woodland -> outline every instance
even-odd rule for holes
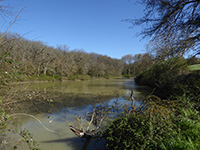
[[[87,53],[83,50],[69,50],[67,46],[62,45],[55,48],[51,47],[39,41],[32,41],[25,39],[14,33],[1,33],[0,38],[0,87],[3,91],[12,88],[12,82],[19,82],[35,80],[43,81],[88,80],[98,78],[105,78],[107,79],[115,77],[126,78],[134,78],[138,84],[148,86],[152,88],[152,92],[144,99],[142,104],[137,109],[130,106],[124,107],[116,118],[109,120],[107,124],[102,127],[102,121],[107,113],[115,107],[107,108],[106,106],[98,108],[98,115],[97,114],[97,108],[92,110],[89,124],[94,124],[95,117],[97,122],[96,128],[99,134],[99,138],[105,139],[105,149],[157,149],[196,150],[200,149],[200,56],[200,0],[140,0],[146,7],[144,11],[144,16],[137,19],[124,19],[133,27],[139,25],[145,27],[140,36],[150,38],[150,40],[145,53],[133,55],[131,54],[125,55],[120,59],[115,59],[105,56],[93,53]],[[5,135],[10,131],[10,124],[12,124],[11,114],[11,110],[5,111],[7,100],[0,96],[1,115],[0,120],[0,146],[4,148]],[[31,134],[25,131],[19,134],[27,141],[30,149],[39,149],[31,139]],[[86,130],[76,129],[89,135],[92,130]],[[17,149],[14,144],[12,148]],[[103,115],[99,115],[100,111]]]

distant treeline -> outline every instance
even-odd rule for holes
[[[41,42],[37,41],[32,41],[25,39],[21,37],[16,34],[7,34],[6,36],[1,34],[0,37],[0,70],[1,74],[12,70],[16,74],[24,74],[28,76],[38,76],[45,75],[57,77],[67,77],[81,75],[85,75],[93,77],[102,77],[117,76],[121,75],[124,65],[123,61],[118,59],[114,59],[107,56],[100,55],[95,53],[87,53],[83,50],[69,50],[67,46],[58,46],[55,48],[48,46]]]

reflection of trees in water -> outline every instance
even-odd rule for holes
[[[90,111],[90,121],[94,112],[91,110],[93,109],[92,105],[96,107],[95,111],[96,117],[93,117],[94,122],[92,124],[93,127],[95,120],[98,128],[98,124],[103,121],[101,121],[101,117],[102,117],[100,112],[106,112],[108,107],[108,110],[111,105],[110,104],[117,98],[115,97],[120,97],[119,99],[125,102],[128,102],[125,100],[129,100],[130,96],[129,93],[124,94],[123,92],[127,90],[127,88],[122,84],[119,89],[118,87],[117,87],[118,83],[116,83],[116,89],[118,88],[119,90],[114,90],[109,94],[103,92],[98,95],[95,93],[85,93],[81,92],[79,93],[77,92],[75,93],[64,92],[64,89],[55,91],[51,90],[47,88],[37,90],[33,90],[27,89],[23,91],[18,92],[19,97],[11,96],[16,98],[21,102],[17,103],[11,103],[12,107],[17,106],[14,111],[16,112],[20,112],[29,113],[35,115],[40,113],[44,113],[55,112],[53,116],[51,117],[56,117],[61,115],[64,114],[65,116],[60,119],[66,119],[66,116],[70,115],[71,117],[75,117],[76,114],[80,114],[84,115],[88,111]],[[66,142],[67,146],[71,144],[73,148],[74,146],[74,139],[69,138],[65,139],[60,139],[52,141],[44,141],[52,143],[57,141]],[[115,83],[114,82],[112,83],[107,83],[107,85],[103,87],[108,89],[114,87]],[[100,100],[101,101],[103,105],[99,108],[97,104]],[[122,93],[125,96],[121,97],[120,96],[120,91],[122,87],[123,91]],[[136,101],[140,96],[137,97],[137,92],[135,96],[134,94]],[[92,87],[99,88],[97,87],[101,85],[93,85],[95,86],[90,86]],[[89,141],[89,147],[93,142]],[[78,144],[80,149],[81,143],[80,145],[80,141]],[[56,118],[56,121],[59,121],[59,118]],[[126,82],[126,86],[130,83]],[[77,141],[79,141],[78,138]]]
[[[47,89],[49,88],[33,88],[35,89],[18,87],[14,88],[14,92],[10,92],[7,97],[5,95],[5,99],[10,99],[7,101],[10,104],[6,106],[8,107],[6,108],[13,108],[12,111],[15,112],[22,112],[34,114],[40,113],[46,113],[58,111],[64,108],[71,107],[82,107],[96,104],[98,99],[99,100],[104,101],[108,101],[112,99],[117,97],[122,96],[123,99],[128,100],[129,100],[130,91],[126,89],[128,89],[132,87],[131,83],[133,84],[132,80],[126,81],[122,84],[123,83],[120,79],[120,82],[116,83],[112,81],[110,83],[109,79],[106,85],[107,85],[107,87],[103,86],[106,89],[112,88],[115,84],[116,89],[114,90],[107,91],[106,93],[99,91],[99,94],[95,93],[71,92],[70,94],[67,90],[67,92],[63,92],[65,91],[63,86],[61,86],[62,90],[61,91],[57,91],[55,90],[59,88],[56,86],[52,89],[53,88]],[[143,92],[138,92],[140,91],[144,91],[145,87],[135,86],[136,91],[134,95],[136,101],[141,101],[144,97]],[[97,88],[97,87],[101,87],[101,84],[91,84],[90,86]],[[124,93],[125,90],[127,90],[127,93]],[[80,84],[82,83],[77,83]],[[120,89],[122,88],[123,90]]]
[[[19,99],[12,102],[8,102],[10,103],[8,107],[7,105],[6,108],[12,108],[13,112],[24,112],[33,114],[42,113],[49,113],[50,110],[52,112],[60,110],[67,107],[80,107],[89,105],[93,105],[98,102],[96,100],[98,96],[93,95],[89,94],[82,94],[64,93],[54,92],[50,94],[53,96],[50,96],[44,94],[46,93],[41,93],[41,94],[31,98],[27,100],[26,94],[24,92],[24,98],[22,99],[19,98]],[[98,97],[105,101],[107,101],[115,97],[113,96],[102,95]],[[22,96],[21,94],[20,98]],[[52,100],[54,101],[49,101]]]
[[[143,100],[143,94],[146,88],[147,87],[142,87],[134,83],[133,79],[115,79],[113,80],[102,80],[75,82],[77,81],[68,81],[60,83],[59,82],[37,83],[33,83],[13,85],[9,92],[5,94],[4,98],[4,102],[6,107],[4,108],[13,112],[22,112],[34,114],[41,113],[58,112],[64,108],[73,107],[85,107],[89,105],[94,105],[98,102],[96,100],[107,101],[120,96],[125,100],[129,100],[130,93],[129,89],[135,89],[134,95],[136,102]],[[7,102],[10,105],[6,105]]]
[[[59,139],[44,141],[41,142],[44,143],[50,143],[48,144],[55,143],[66,143],[66,145],[70,146],[72,150],[80,150],[82,148],[84,150],[85,140],[82,139],[78,137],[73,137],[69,138]],[[105,144],[105,140],[104,142],[103,140],[98,142],[98,143],[93,140],[92,140],[89,145],[88,144],[87,150],[91,150],[98,149],[96,150],[100,149],[99,150],[105,149],[104,144]]]

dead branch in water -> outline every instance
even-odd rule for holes
[[[100,101],[99,104],[94,106],[92,112],[85,115],[84,121],[85,120],[87,120],[86,124],[87,123],[88,123],[85,128],[85,129],[86,130],[82,129],[82,122],[80,122],[77,124],[77,122],[73,122],[77,125],[73,126],[71,124],[69,127],[72,132],[79,137],[82,138],[86,139],[82,148],[82,149],[86,149],[89,143],[92,138],[96,138],[102,133],[101,130],[105,124],[106,123],[108,123],[104,121],[108,118],[112,117],[114,117],[110,115],[114,114],[115,118],[116,117],[118,112],[126,107],[128,107],[131,105],[127,105],[125,104],[119,107],[118,108],[118,104],[117,99],[111,106],[105,105],[103,105]],[[130,97],[132,101],[131,106],[129,109],[134,109],[134,103],[133,90],[131,90],[131,94]],[[82,117],[79,117],[75,119],[78,121],[82,121]],[[80,127],[79,128],[75,127],[76,126]],[[89,117],[89,121],[88,119]]]

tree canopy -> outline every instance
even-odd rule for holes
[[[149,36],[152,37],[152,41],[156,41],[162,39],[162,43],[166,45],[170,43],[174,46],[170,50],[170,52],[173,51],[173,55],[175,53],[179,55],[183,55],[187,52],[192,52],[192,55],[195,56],[200,55],[200,1],[198,0],[141,0],[139,1],[147,6],[144,10],[144,17],[137,19],[129,19],[125,20],[135,25],[145,25],[144,29],[141,34],[145,37]]]

